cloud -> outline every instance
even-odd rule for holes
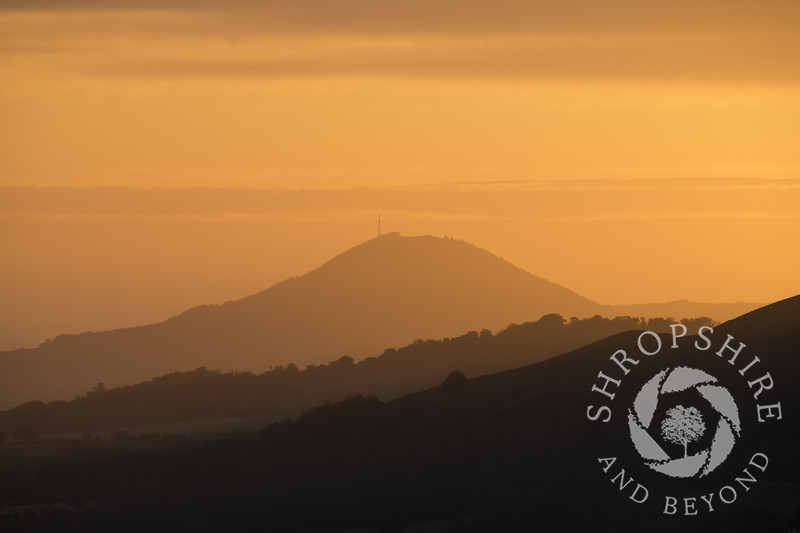
[[[396,220],[424,219],[429,220],[589,220],[743,218],[799,218],[795,208],[800,199],[800,179],[683,179],[609,179],[539,180],[501,184],[463,184],[430,190],[369,188],[333,189],[310,188],[293,190],[220,187],[201,188],[75,187],[0,187],[0,215],[9,221],[19,217],[48,220],[121,220],[125,219],[275,221],[298,220],[361,220],[373,218],[380,212]]]
[[[173,13],[163,18],[150,14],[131,18],[119,16],[38,20],[26,24],[0,23],[6,37],[0,39],[0,54],[9,59],[10,79],[46,75],[132,79],[239,78],[283,78],[385,76],[437,78],[489,78],[567,80],[793,81],[800,78],[800,60],[787,50],[800,50],[800,35],[711,34],[649,35],[638,34],[606,35],[569,33],[453,36],[378,37],[282,36],[241,33],[239,28],[207,27],[205,17],[182,20]],[[169,20],[182,22],[169,30]]]
[[[223,2],[88,0],[71,2],[30,0],[0,3],[0,53],[24,70],[10,72],[11,79],[39,74],[121,78],[294,78],[344,76],[463,77],[582,80],[586,79],[784,81],[800,78],[800,37],[791,21],[800,16],[800,3],[791,0],[760,3],[736,1],[691,2],[687,0],[667,2],[565,0],[561,2],[417,0],[399,2],[298,0],[293,2],[235,0]]]
[[[385,33],[451,32],[462,34],[473,34],[477,32],[584,31],[618,32],[622,30],[640,32],[701,29],[705,31],[753,29],[794,31],[800,7],[795,0],[768,0],[761,2],[745,0],[715,0],[700,2],[692,0],[651,1],[631,0],[610,0],[602,2],[591,0],[412,0],[377,2],[373,0],[259,0],[5,0],[0,5],[5,11],[131,11],[214,12],[216,17],[233,17],[267,31],[306,32],[352,32]]]
[[[738,81],[791,81],[800,78],[800,61],[786,54],[770,53],[763,49],[757,54],[741,39],[729,45],[722,39],[699,42],[688,39],[678,42],[644,39],[637,43],[604,41],[545,44],[522,41],[503,43],[481,41],[465,43],[421,42],[411,48],[390,43],[372,44],[369,48],[353,46],[346,50],[318,50],[299,56],[241,58],[237,53],[228,58],[147,57],[118,61],[100,61],[87,64],[85,72],[95,75],[117,77],[174,78],[195,77],[296,78],[319,76],[359,76],[364,75],[447,78],[452,77],[583,80],[666,80],[701,81],[729,80]],[[777,52],[791,46],[800,46],[800,41],[772,41],[771,45]],[[741,59],[749,55],[753,61]]]

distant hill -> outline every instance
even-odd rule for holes
[[[603,306],[560,286],[533,275],[484,250],[458,240],[425,236],[412,238],[389,233],[355,247],[305,275],[283,281],[266,290],[240,300],[194,308],[162,323],[111,331],[60,336],[36,348],[0,353],[0,408],[7,408],[25,401],[65,399],[92,389],[99,381],[111,386],[134,383],[167,373],[202,367],[259,372],[292,362],[300,366],[323,363],[344,355],[359,358],[380,353],[387,346],[403,346],[417,339],[455,337],[471,330],[496,330],[509,324],[530,321],[550,313],[579,317],[616,314],[614,306]],[[656,305],[625,307],[626,314],[646,316],[699,316],[693,313],[678,312],[686,307],[671,304],[667,315]],[[746,310],[747,304],[716,308],[711,318],[722,320]]]
[[[690,348],[696,337],[682,338],[680,348],[641,359],[632,376],[639,372],[639,382],[623,381],[616,391],[621,415],[608,424],[587,422],[586,407],[593,397],[590,386],[618,348],[636,355],[638,332],[626,331],[537,364],[469,380],[454,373],[440,386],[386,403],[372,397],[356,396],[342,402],[310,410],[297,420],[274,424],[257,436],[149,453],[97,453],[101,443],[71,442],[59,457],[48,460],[35,475],[7,475],[7,487],[35,501],[92,501],[97,510],[26,515],[6,522],[21,531],[52,530],[56,525],[91,526],[97,530],[147,530],[155,527],[215,532],[218,528],[307,532],[337,531],[526,532],[765,532],[793,530],[800,519],[800,395],[800,365],[796,356],[800,338],[800,300],[799,296],[764,307],[714,328],[715,348],[730,334],[748,346],[747,362],[755,354],[775,378],[776,388],[760,400],[783,402],[783,421],[761,425],[755,421],[753,394],[737,368],[711,351],[701,354]],[[624,414],[642,384],[657,369],[688,364],[699,356],[711,358],[714,375],[722,379],[740,407],[741,433],[727,459],[708,477],[677,481],[649,470],[635,455]],[[633,504],[628,497],[634,486],[604,474],[597,457],[620,456],[614,468],[625,467],[627,478],[647,484],[651,500],[644,504]],[[670,516],[663,513],[664,497],[696,497],[698,516]],[[741,471],[755,451],[770,454],[767,470],[749,469],[754,481]],[[735,504],[719,501],[720,488],[728,484],[739,490]],[[698,496],[714,492],[714,512],[705,512]]]

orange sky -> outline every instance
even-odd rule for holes
[[[3,280],[0,286],[0,349],[33,344],[62,332],[124,326],[160,320],[189,306],[234,299],[315,267],[330,256],[372,236],[378,210],[388,230],[456,236],[500,254],[520,266],[606,304],[674,299],[769,301],[799,292],[800,253],[795,250],[800,228],[800,4],[794,1],[653,2],[414,0],[393,3],[362,0],[277,2],[31,0],[0,3],[0,185],[37,187],[0,189]]]

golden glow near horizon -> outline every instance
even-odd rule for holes
[[[240,297],[307,269],[373,234],[372,221],[380,209],[390,231],[453,235],[500,254],[530,271],[604,303],[689,299],[768,301],[797,293],[800,173],[800,4],[796,2],[589,2],[368,1],[310,2],[52,1],[6,1],[0,8],[0,186],[36,186],[20,197],[20,189],[0,189],[0,226],[5,281],[0,287],[0,350],[63,332],[138,324],[163,319],[189,306]],[[168,187],[163,196],[138,203],[141,187]],[[267,193],[235,196],[239,186],[275,191],[279,201]],[[272,243],[269,256],[253,256],[260,242]],[[198,186],[225,190],[201,200]],[[247,206],[247,196],[264,199],[261,207]],[[53,186],[81,187],[82,197]]]

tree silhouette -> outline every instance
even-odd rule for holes
[[[469,387],[469,383],[463,372],[454,369],[447,377],[441,385],[442,391],[449,396],[460,396],[467,393]]]
[[[684,457],[688,456],[688,443],[696,441],[705,433],[706,427],[701,414],[695,407],[691,407],[687,408],[681,405],[672,408],[667,411],[667,416],[662,422],[661,426],[662,434],[666,440],[675,444],[681,444],[684,448]]]

